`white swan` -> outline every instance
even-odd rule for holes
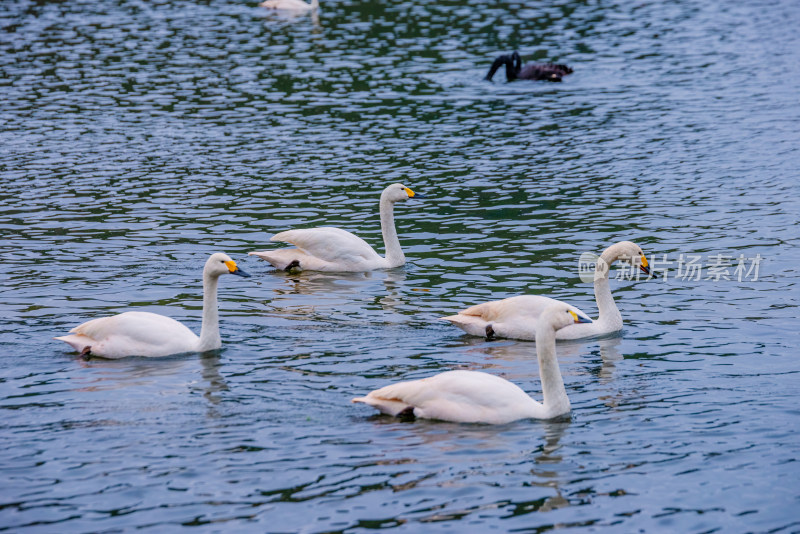
[[[318,9],[319,5],[318,0],[312,0],[310,4],[302,0],[266,0],[258,4],[261,7],[278,10],[301,12],[306,12]]]
[[[542,311],[559,300],[535,295],[521,295],[497,301],[492,301],[476,305],[461,311],[456,315],[440,318],[452,323],[471,335],[529,340],[535,340],[537,323]],[[646,257],[639,246],[629,241],[621,241],[607,248],[601,255],[597,261],[594,279],[594,290],[599,312],[598,319],[589,324],[571,325],[559,331],[556,335],[556,339],[577,339],[613,333],[623,329],[622,317],[612,297],[609,282],[610,265],[618,260],[637,264],[642,271],[651,276]],[[571,310],[583,314],[577,307],[570,306]]]
[[[591,322],[589,318],[577,313],[570,307],[561,302],[548,307],[541,315],[536,330],[536,347],[542,385],[543,403],[537,402],[516,385],[500,377],[477,371],[449,371],[424,379],[397,383],[371,392],[365,397],[355,398],[351,401],[365,403],[385,414],[403,417],[408,416],[464,423],[478,423],[501,424],[525,418],[549,419],[570,413],[570,403],[564,386],[555,351],[556,330],[578,323]]]
[[[398,239],[394,223],[393,209],[396,202],[422,197],[400,183],[388,186],[382,193],[380,199],[380,221],[386,252],[386,258],[381,256],[363,240],[350,232],[335,227],[324,227],[284,231],[273,236],[269,241],[293,243],[297,248],[288,248],[249,253],[269,262],[278,269],[289,271],[294,269],[335,272],[359,272],[402,266],[406,261]]]
[[[228,273],[246,277],[251,276],[241,270],[230,257],[222,253],[215,253],[210,256],[205,265],[203,272],[203,317],[200,338],[184,325],[166,316],[145,312],[127,312],[112,316],[90,320],[72,329],[68,335],[54,338],[67,343],[84,356],[88,354],[113,359],[129,356],[157,357],[186,352],[202,352],[221,348],[218,319],[217,298],[218,276]]]

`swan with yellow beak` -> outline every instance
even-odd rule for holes
[[[380,220],[386,253],[385,257],[381,256],[368,244],[362,239],[348,231],[333,227],[322,227],[284,231],[273,236],[269,241],[290,243],[296,247],[253,252],[248,254],[262,258],[278,269],[289,272],[302,270],[336,272],[360,272],[404,266],[405,257],[400,245],[394,222],[394,207],[395,203],[423,197],[402,184],[396,183],[385,188],[380,197]]]
[[[562,302],[542,295],[521,295],[504,299],[478,304],[461,311],[454,315],[440,318],[457,326],[469,334],[479,336],[484,336],[488,339],[495,337],[529,340],[535,340],[537,324],[542,313],[547,307]],[[646,257],[640,246],[630,241],[621,241],[610,246],[598,257],[594,275],[594,291],[599,313],[597,319],[586,323],[570,325],[560,329],[556,334],[556,339],[578,339],[598,336],[613,333],[622,329],[623,325],[622,317],[611,293],[609,281],[609,273],[611,264],[617,261],[625,262],[637,267],[650,277],[656,278],[655,274],[651,273]],[[585,315],[582,311],[568,304],[570,309],[580,314]]]
[[[230,257],[222,253],[215,253],[208,258],[203,271],[203,315],[201,333],[199,337],[185,326],[172,318],[148,312],[131,311],[112,316],[90,320],[72,329],[68,335],[54,338],[67,343],[86,357],[90,355],[113,359],[131,356],[158,357],[187,352],[202,352],[219,349],[222,345],[219,330],[217,298],[218,279],[223,273],[246,277],[251,276],[240,269]]]

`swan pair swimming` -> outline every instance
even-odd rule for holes
[[[226,273],[249,277],[231,258],[224,254],[212,254],[206,263],[203,272],[204,305],[201,332],[199,337],[182,324],[166,316],[145,312],[129,312],[88,321],[72,329],[68,335],[55,338],[65,342],[85,356],[92,355],[114,359],[129,356],[159,357],[186,352],[202,352],[221,348],[217,304],[217,289],[219,276]],[[347,231],[328,227],[286,231],[272,237],[271,241],[283,241],[295,244],[299,248],[249,253],[265,259],[280,269],[290,270],[295,268],[321,271],[354,272],[402,266],[405,261],[394,224],[393,209],[396,202],[421,197],[402,184],[392,184],[382,192],[380,202],[380,216],[387,257],[380,256],[362,239]]]
[[[378,269],[399,267],[406,262],[398,239],[393,212],[395,203],[421,197],[400,183],[388,186],[382,193],[380,199],[380,218],[386,253],[384,258],[358,236],[339,228],[325,227],[285,231],[274,235],[270,240],[274,242],[289,242],[297,247],[248,253],[266,260],[279,270],[305,270],[339,272],[360,272]],[[532,340],[536,338],[536,325],[538,318],[547,307],[560,302],[546,296],[522,295],[502,300],[483,303],[443,318],[472,335]],[[576,339],[618,332],[622,327],[622,317],[611,294],[609,283],[610,266],[618,260],[637,265],[642,272],[652,277],[646,257],[640,247],[629,241],[622,241],[607,248],[597,260],[594,281],[594,289],[599,311],[598,319],[587,324],[575,325],[559,330],[556,339]],[[579,309],[571,306],[572,310],[585,316]]]
[[[204,300],[201,333],[199,337],[182,324],[166,316],[145,312],[129,312],[88,321],[72,329],[68,335],[55,338],[65,342],[85,356],[92,355],[114,359],[129,356],[159,357],[186,352],[201,352],[218,349],[221,345],[218,320],[217,291],[219,276],[227,273],[247,277],[251,276],[241,270],[231,258],[218,252],[208,259],[203,270],[203,282]],[[283,241],[295,244],[298,248],[249,253],[265,259],[280,269],[290,270],[294,268],[323,271],[352,272],[402,266],[405,261],[394,224],[393,209],[395,203],[421,197],[402,184],[392,184],[382,192],[380,202],[380,215],[387,257],[380,256],[362,239],[347,231],[328,227],[286,231],[273,236],[272,241]]]
[[[628,240],[609,246],[597,260],[594,281],[595,294],[600,315],[595,322],[574,306],[548,297],[532,295],[523,295],[476,305],[451,316],[443,318],[471,334],[535,340],[544,401],[540,404],[511,382],[487,373],[468,371],[449,371],[428,378],[389,385],[351,401],[370,405],[385,414],[401,417],[417,417],[455,422],[500,424],[526,418],[549,419],[570,413],[570,405],[555,354],[555,339],[578,339],[616,332],[622,328],[622,318],[610,292],[609,281],[609,267],[616,261],[625,261],[638,266],[640,270],[653,277],[641,247]]]

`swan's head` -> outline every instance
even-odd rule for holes
[[[558,303],[546,308],[541,317],[543,322],[549,325],[556,331],[570,325],[580,323],[591,323],[592,320],[576,310],[576,309],[563,303]]]
[[[232,274],[245,277],[250,277],[251,275],[239,269],[235,261],[234,261],[227,255],[223,253],[215,253],[210,256],[205,265],[204,272],[212,276],[217,277],[224,274]]]
[[[647,259],[641,247],[634,243],[629,241],[621,241],[608,248],[603,254],[605,260],[610,264],[617,260],[626,262],[639,267],[642,272],[654,278],[658,278],[655,274],[651,273]]]
[[[422,196],[416,193],[409,188],[400,183],[396,183],[389,186],[382,192],[381,199],[386,199],[394,203],[396,202],[408,200],[412,198],[421,198]]]

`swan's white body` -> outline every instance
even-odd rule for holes
[[[249,276],[238,268],[233,260],[225,254],[217,253],[210,256],[205,265],[203,272],[204,301],[201,333],[199,337],[181,323],[163,315],[145,312],[127,312],[112,316],[90,320],[72,329],[68,335],[54,338],[66,342],[76,350],[97,356],[113,359],[131,356],[159,357],[186,352],[201,352],[221,348],[218,319],[217,298],[218,277],[226,273]]]
[[[268,261],[278,269],[285,270],[296,268],[300,270],[339,272],[361,272],[379,269],[399,267],[405,263],[405,257],[401,248],[394,223],[394,203],[415,197],[415,192],[401,184],[392,184],[382,192],[380,200],[380,220],[386,251],[386,257],[382,257],[362,239],[347,231],[332,227],[324,227],[283,231],[273,236],[269,241],[290,243],[298,247],[255,252],[248,253]]]
[[[591,321],[587,318],[579,315],[563,304],[557,303],[544,311],[538,325],[536,346],[542,385],[543,403],[537,402],[516,385],[502,378],[482,372],[470,371],[449,371],[424,379],[397,383],[371,392],[365,397],[355,398],[351,401],[365,403],[385,414],[396,416],[411,413],[415,417],[465,423],[502,424],[525,418],[548,419],[568,414],[570,410],[570,403],[565,389],[555,353],[555,338],[556,330],[579,321]]]
[[[537,324],[542,313],[546,308],[560,301],[547,297],[532,295],[521,295],[497,301],[492,301],[473,306],[459,312],[455,315],[441,318],[457,326],[469,334],[479,336],[487,336],[487,326],[494,336],[505,338],[535,340]],[[640,269],[649,274],[647,261],[639,246],[629,241],[623,241],[608,247],[601,255],[597,262],[594,280],[594,290],[599,312],[598,319],[588,324],[573,324],[556,332],[556,339],[563,340],[578,339],[608,334],[621,330],[623,325],[622,317],[611,294],[609,279],[610,265],[617,260],[638,261]],[[578,308],[568,305],[571,310],[584,315]]]
[[[318,8],[319,4],[318,0],[312,0],[310,4],[302,0],[266,0],[258,4],[261,7],[278,10],[300,12],[305,12],[314,10]]]

